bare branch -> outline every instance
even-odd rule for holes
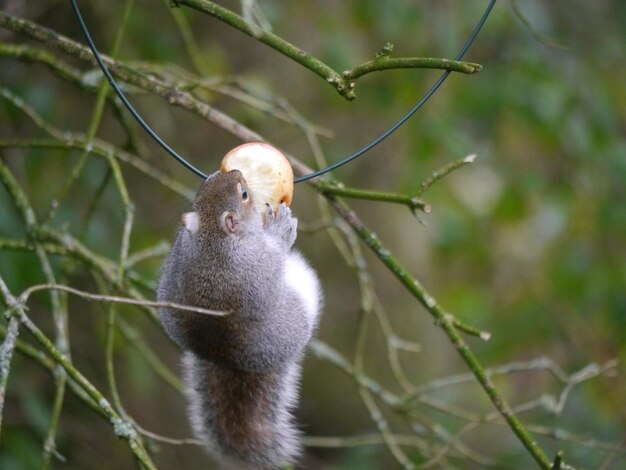
[[[131,305],[136,305],[150,307],[161,307],[170,308],[187,311],[200,314],[215,316],[224,316],[229,314],[230,312],[219,311],[213,310],[170,302],[141,300],[116,296],[105,295],[89,293],[64,285],[54,284],[38,284],[30,287],[22,292],[17,300],[22,304],[25,304],[30,296],[36,292],[44,290],[55,290],[67,292],[82,298],[89,300],[111,303],[117,303]]]
[[[175,5],[183,5],[205,13],[258,40],[308,69],[329,83],[341,95],[350,100],[356,99],[354,88],[356,79],[371,72],[402,68],[434,68],[464,73],[474,73],[482,70],[480,65],[444,59],[424,58],[390,58],[386,56],[380,56],[376,59],[357,66],[342,73],[338,72],[325,63],[275,34],[265,29],[258,29],[251,27],[248,21],[234,12],[208,0],[175,0]]]
[[[92,385],[51,342],[48,338],[28,317],[22,303],[12,296],[1,276],[0,278],[0,290],[1,300],[12,309],[11,316],[18,318],[20,322],[35,338],[40,344],[65,371],[90,397],[97,405],[102,412],[110,421],[116,434],[127,441],[131,449],[142,466],[147,469],[156,469],[150,458],[143,448],[135,430],[131,424],[123,420],[113,409],[108,401],[97,388]]]

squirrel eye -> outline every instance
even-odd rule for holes
[[[247,190],[243,189],[242,192],[242,200],[246,201],[247,200],[249,196]]]

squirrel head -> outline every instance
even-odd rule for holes
[[[252,202],[252,196],[240,170],[232,170],[228,172],[216,172],[209,176],[199,190],[193,205],[193,212],[184,213],[182,221],[184,228],[194,235],[202,237],[240,237],[246,230],[262,224],[261,215],[255,213]]]

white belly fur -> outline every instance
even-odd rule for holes
[[[315,272],[308,264],[301,254],[296,251],[291,251],[287,257],[284,274],[286,284],[292,288],[302,300],[305,306],[307,316],[313,326],[316,322],[320,311],[321,290],[319,281]]]

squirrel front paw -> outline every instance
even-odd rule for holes
[[[297,219],[293,217],[290,209],[285,203],[281,203],[278,208],[276,215],[274,213],[270,205],[266,204],[267,215],[266,222],[266,230],[272,235],[277,237],[286,244],[287,248],[291,248],[295,241],[297,234]]]

